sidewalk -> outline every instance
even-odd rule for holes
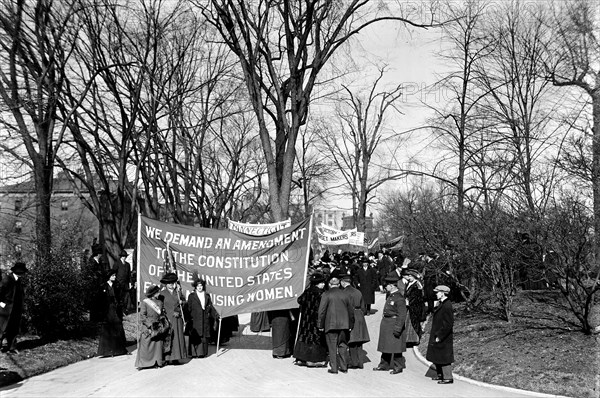
[[[293,358],[278,360],[272,359],[269,333],[256,334],[249,331],[249,314],[239,316],[243,331],[232,338],[218,357],[214,352],[215,347],[211,346],[213,353],[205,359],[194,359],[183,365],[138,371],[134,366],[136,354],[111,358],[94,358],[61,368],[0,389],[0,394],[3,398],[16,397],[170,397],[215,396],[238,397],[478,397],[532,397],[527,392],[502,390],[457,379],[453,385],[439,385],[424,376],[428,368],[410,349],[406,354],[407,369],[399,375],[372,371],[379,361],[380,354],[376,351],[384,294],[376,294],[375,313],[366,318],[371,339],[364,347],[368,361],[363,370],[351,370],[346,374],[330,375],[325,368],[310,368],[293,366]]]

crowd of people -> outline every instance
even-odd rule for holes
[[[447,299],[450,289],[443,284],[431,289],[437,299],[427,301],[422,271],[410,266],[411,261],[400,254],[382,251],[374,255],[355,253],[343,253],[332,256],[327,250],[319,260],[313,260],[309,272],[309,286],[298,299],[300,318],[300,324],[293,354],[296,366],[319,367],[329,367],[328,372],[333,374],[346,373],[350,369],[364,369],[364,356],[362,345],[371,340],[364,317],[372,314],[370,306],[374,303],[376,290],[386,293],[386,300],[382,313],[377,349],[381,354],[380,361],[373,371],[387,371],[391,374],[401,374],[406,365],[403,354],[407,348],[420,344],[425,318],[430,311],[433,315],[431,337],[428,344],[427,359],[435,364],[436,373],[431,378],[442,384],[453,383],[451,365],[454,359],[452,336],[453,319],[451,302]]]

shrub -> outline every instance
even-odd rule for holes
[[[39,258],[31,268],[28,277],[28,283],[25,300],[26,304],[25,318],[31,331],[44,339],[52,340],[58,338],[63,338],[81,333],[87,327],[86,316],[86,310],[84,304],[84,292],[79,264],[72,257],[72,252],[66,243],[60,247],[52,250],[49,258]]]

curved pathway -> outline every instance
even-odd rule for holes
[[[407,369],[401,374],[391,375],[387,372],[375,372],[371,370],[379,361],[380,354],[376,350],[384,294],[377,294],[374,309],[379,311],[367,318],[371,341],[364,345],[368,362],[363,370],[351,370],[346,374],[330,375],[325,368],[310,368],[293,366],[293,358],[278,360],[272,359],[269,333],[256,334],[249,331],[249,315],[239,316],[243,332],[233,337],[227,346],[223,347],[219,356],[213,352],[209,358],[192,360],[186,364],[139,371],[134,368],[135,354],[111,358],[93,358],[52,371],[0,389],[0,397],[175,397],[189,396],[274,397],[507,397],[523,397],[541,395],[518,390],[510,391],[457,379],[453,385],[439,385],[424,376],[429,367],[410,350],[406,354]]]

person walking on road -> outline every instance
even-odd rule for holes
[[[300,321],[298,337],[294,349],[295,364],[299,366],[316,367],[325,367],[327,362],[327,348],[324,335],[318,326],[318,311],[325,284],[325,277],[320,273],[316,272],[310,276],[310,286],[299,296],[297,300],[300,306]]]
[[[344,292],[349,296],[354,312],[355,319],[354,326],[351,331],[348,344],[349,348],[349,361],[348,368],[353,369],[362,369],[363,365],[362,356],[361,358],[363,344],[370,341],[368,330],[364,315],[364,307],[365,307],[362,293],[351,285],[351,275],[344,275],[340,281]]]
[[[355,281],[355,285],[360,291],[363,297],[364,307],[364,315],[370,315],[371,310],[371,306],[375,301],[375,290],[377,289],[378,283],[377,271],[371,266],[367,257],[362,257],[359,261],[361,266],[356,270]]]
[[[323,293],[320,304],[318,319],[319,329],[325,332],[325,338],[329,353],[331,368],[327,371],[333,374],[337,374],[338,370],[347,374],[348,364],[348,343],[350,331],[354,325],[354,310],[348,295],[341,290],[339,279],[334,277],[330,279],[329,283],[330,289]]]
[[[391,374],[397,374],[402,372],[405,367],[405,359],[402,353],[406,351],[406,345],[404,329],[407,314],[405,298],[399,287],[399,278],[391,272],[385,279],[386,290],[388,294],[383,310],[377,350],[381,353],[381,359],[379,365],[372,370],[377,371],[390,371]]]
[[[22,282],[22,278],[28,271],[24,262],[16,262],[14,266],[11,268],[11,272],[3,276],[0,283],[0,345],[2,352],[18,353],[16,346],[17,336],[19,332],[22,314],[23,313],[24,289]],[[2,343],[5,338],[7,342],[6,346],[2,346]]]
[[[439,285],[434,288],[438,304],[433,311],[433,315],[429,342],[426,355],[426,359],[435,365],[437,376],[431,379],[437,380],[439,384],[453,384],[452,365],[454,361],[453,348],[453,323],[454,321],[452,303],[448,298],[450,292],[450,288],[444,285]]]

